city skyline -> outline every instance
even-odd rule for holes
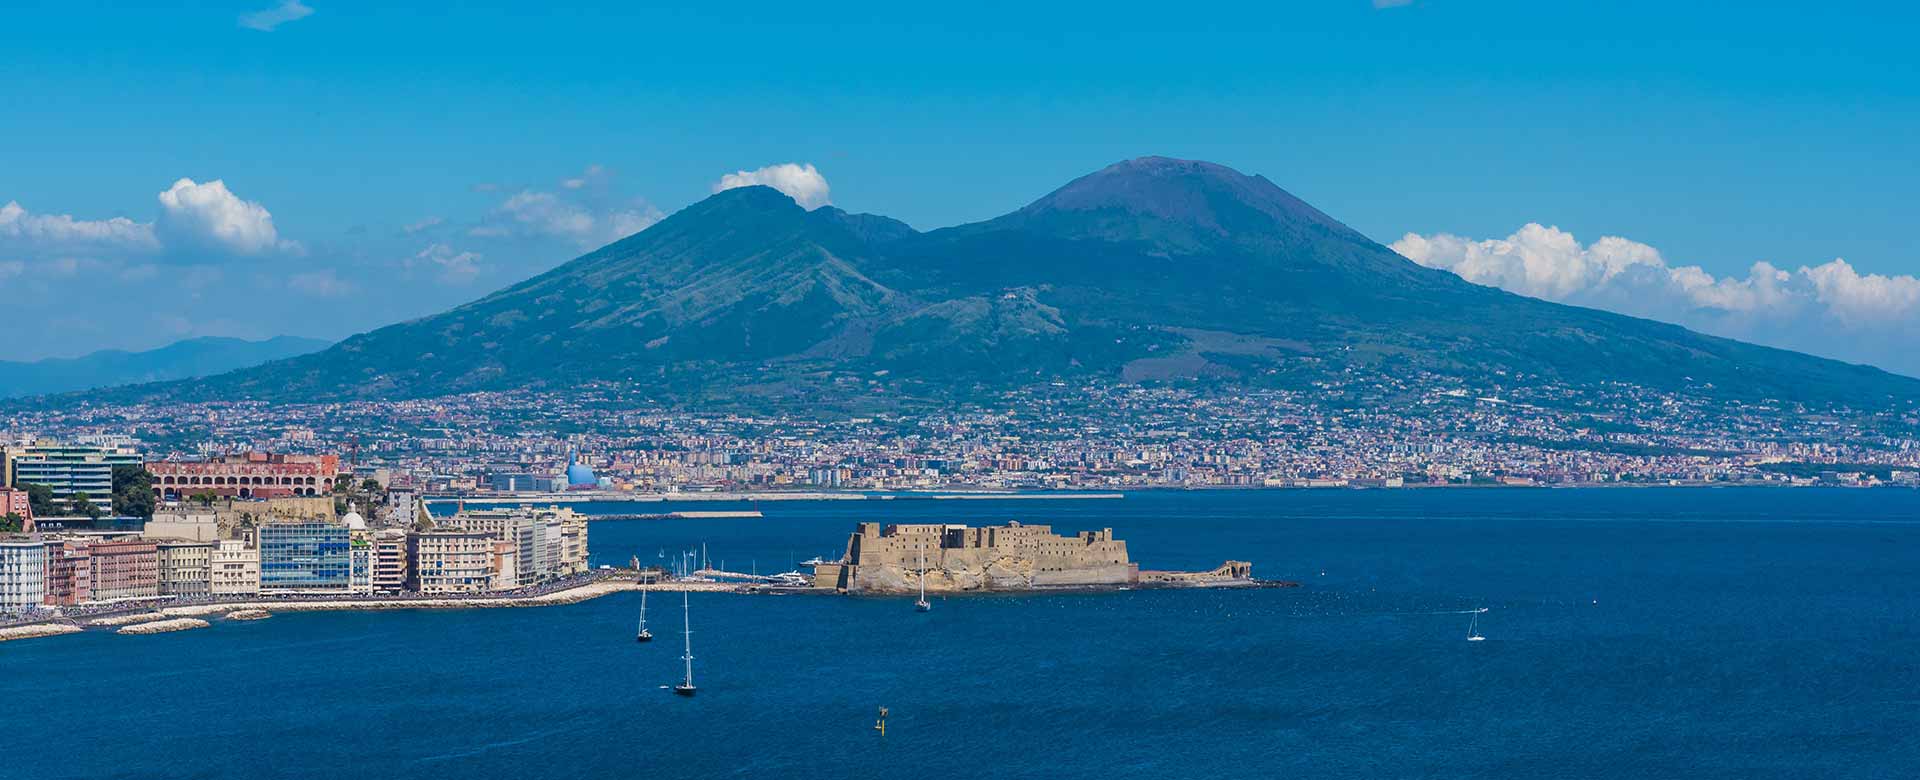
[[[400,7],[251,3],[179,12],[27,8],[4,40],[27,74],[4,89],[24,110],[0,119],[13,144],[1,153],[0,277],[27,295],[25,326],[0,359],[74,355],[105,347],[148,348],[195,335],[340,337],[445,308],[547,269],[732,183],[776,183],[802,203],[890,215],[927,230],[1015,209],[1063,181],[1116,160],[1149,153],[1215,159],[1267,177],[1415,260],[1523,293],[1673,322],[1713,333],[1916,373],[1905,354],[1920,307],[1915,260],[1901,241],[1915,158],[1902,142],[1916,110],[1910,53],[1888,38],[1897,12],[1847,5],[1783,26],[1788,4],[1749,4],[1736,14],[1632,4],[1540,10],[1527,4],[1357,1],[1277,10],[1240,9],[1233,23],[1115,13],[1071,27],[1037,23],[1022,30],[915,13],[763,9],[766,23],[725,37],[729,20],[698,12],[574,8],[536,17],[491,7],[442,18]],[[161,56],[151,28],[224,55],[219,69]],[[131,311],[57,311],[75,296],[132,297],[152,298]],[[114,43],[116,55],[82,67],[71,61],[76,36]],[[347,63],[326,56],[345,42],[367,50]],[[510,41],[522,57],[493,56]]]

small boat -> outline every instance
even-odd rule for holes
[[[922,551],[920,557],[919,585],[920,589],[919,599],[915,602],[915,609],[920,612],[929,612],[931,608],[931,604],[926,597],[925,584],[926,564],[924,551]]]
[[[1488,611],[1488,608],[1483,607],[1473,612],[1473,617],[1470,623],[1467,641],[1473,642],[1484,641],[1485,637],[1479,634],[1477,630],[1477,622],[1479,615]]]
[[[685,674],[682,682],[673,687],[673,692],[677,695],[688,697],[693,696],[697,690],[693,682],[691,646],[690,609],[687,592],[683,590],[683,612],[685,647],[683,658],[685,665]]]
[[[646,627],[646,610],[647,590],[642,589],[642,600],[636,642],[641,643],[651,642],[653,637]]]

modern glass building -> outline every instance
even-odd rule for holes
[[[265,523],[258,528],[258,546],[260,561],[260,589],[262,593],[305,591],[347,592],[350,587],[352,570],[350,533],[344,525],[315,521]]]

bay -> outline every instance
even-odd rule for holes
[[[926,500],[585,505],[593,513],[759,508],[763,518],[606,521],[590,527],[597,564],[700,547],[732,570],[778,571],[813,555],[837,556],[855,522],[1028,522],[1067,531],[1112,527],[1145,568],[1208,568],[1230,558],[1254,561],[1257,576],[1300,581],[1299,589],[938,597],[930,614],[914,613],[909,599],[694,594],[692,612],[699,696],[684,700],[661,689],[679,674],[678,604],[653,599],[656,643],[631,641],[639,596],[627,593],[560,608],[287,615],[141,638],[96,632],[0,645],[0,722],[8,725],[0,778],[400,778],[908,776],[1099,778],[1198,777],[1915,777],[1920,762],[1920,492],[1901,490],[1686,489],[1501,489],[1140,492],[1118,500]],[[1469,610],[1482,608],[1483,642],[1465,642]],[[871,729],[878,706],[892,711],[884,738]]]

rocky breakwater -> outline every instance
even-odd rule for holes
[[[195,618],[172,618],[128,625],[118,629],[117,633],[125,635],[137,635],[165,633],[210,627],[207,621]]]
[[[0,629],[0,642],[60,635],[82,632],[84,629],[75,624],[54,622],[5,627]]]

